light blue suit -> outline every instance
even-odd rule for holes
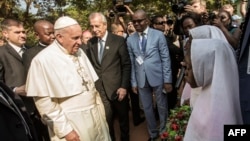
[[[148,28],[146,35],[147,41],[146,46],[146,50],[143,56],[139,43],[140,37],[138,33],[136,33],[127,38],[127,42],[128,50],[130,55],[132,67],[131,74],[131,81],[132,87],[138,87],[139,93],[140,98],[143,105],[145,115],[147,120],[149,133],[152,139],[153,138],[158,136],[157,124],[156,120],[154,116],[152,99],[152,91],[155,94],[157,103],[160,121],[160,133],[164,133],[167,117],[167,99],[166,95],[162,93],[163,83],[172,83],[171,67],[170,60],[169,52],[167,44],[165,37],[163,33],[157,30],[150,28]],[[144,63],[140,63],[136,60],[141,57]]]

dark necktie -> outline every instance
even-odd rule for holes
[[[140,35],[142,36],[141,40],[140,44],[141,42],[141,47],[142,53],[145,53],[146,48],[146,44],[147,40],[145,36],[147,34],[143,33]]]
[[[99,39],[99,43],[100,47],[98,55],[98,60],[101,65],[101,61],[103,56],[104,47],[103,46],[103,40],[101,39]]]
[[[26,49],[25,47],[22,47],[19,52],[19,53],[22,58],[24,51],[25,53]]]

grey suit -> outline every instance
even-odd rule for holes
[[[136,33],[127,38],[127,43],[129,52],[131,60],[132,67],[131,80],[132,87],[138,87],[139,93],[140,98],[144,108],[144,112],[147,120],[149,133],[151,138],[154,138],[158,136],[157,123],[154,114],[152,100],[153,102],[152,93],[153,91],[155,95],[157,103],[160,121],[160,133],[164,132],[166,123],[167,115],[167,99],[166,95],[162,93],[163,85],[165,83],[172,83],[171,68],[170,58],[168,48],[165,37],[162,32],[154,29],[148,28],[148,32],[146,35],[147,37],[146,50],[144,54],[142,52],[139,45],[139,35],[140,34]]]

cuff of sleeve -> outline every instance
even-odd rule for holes
[[[16,92],[16,88],[18,87],[15,87],[12,89],[14,93]]]
[[[73,129],[70,124],[67,124],[62,127],[58,127],[54,129],[55,133],[59,138],[63,138],[64,137],[72,131]]]

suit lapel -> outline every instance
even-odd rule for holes
[[[1,97],[3,96],[0,96],[0,103],[1,103],[7,107],[11,109],[10,105]]]
[[[112,39],[111,35],[112,37],[111,33],[108,33],[106,41],[104,47],[103,58],[102,58],[103,60],[108,53],[110,48],[111,45],[112,47],[111,43],[112,45]]]
[[[152,29],[150,28],[148,29],[147,38],[146,49],[145,53],[147,54],[147,52],[151,46],[150,45],[151,42],[153,38],[156,38],[151,36],[155,36],[153,35],[152,34]]]
[[[246,44],[249,42],[250,28],[245,28],[245,33],[243,34],[244,36],[242,40],[242,42],[241,47],[242,47],[240,52],[240,56],[239,60],[240,60],[242,55],[245,50],[246,47],[248,47],[250,46]],[[249,20],[246,26],[246,27],[250,27],[250,20]]]
[[[92,49],[92,53],[94,54],[93,57],[95,58],[93,58],[96,62],[97,64],[98,62],[98,38],[96,37],[95,36]]]
[[[133,41],[134,39],[133,44],[136,44],[134,46],[137,48],[134,48],[135,50],[141,53],[140,44],[139,46],[140,41],[140,37],[138,32],[134,33],[133,37],[134,35]]]
[[[7,50],[9,53],[11,55],[18,59],[19,61],[23,61],[22,60],[21,56],[17,53],[15,49],[8,44],[7,45]]]
[[[7,107],[8,108],[16,114],[19,115],[14,109],[11,105],[10,107],[10,104],[6,102],[3,98],[3,95],[5,94],[1,93],[0,96],[0,103]],[[8,101],[6,98],[5,99]]]

